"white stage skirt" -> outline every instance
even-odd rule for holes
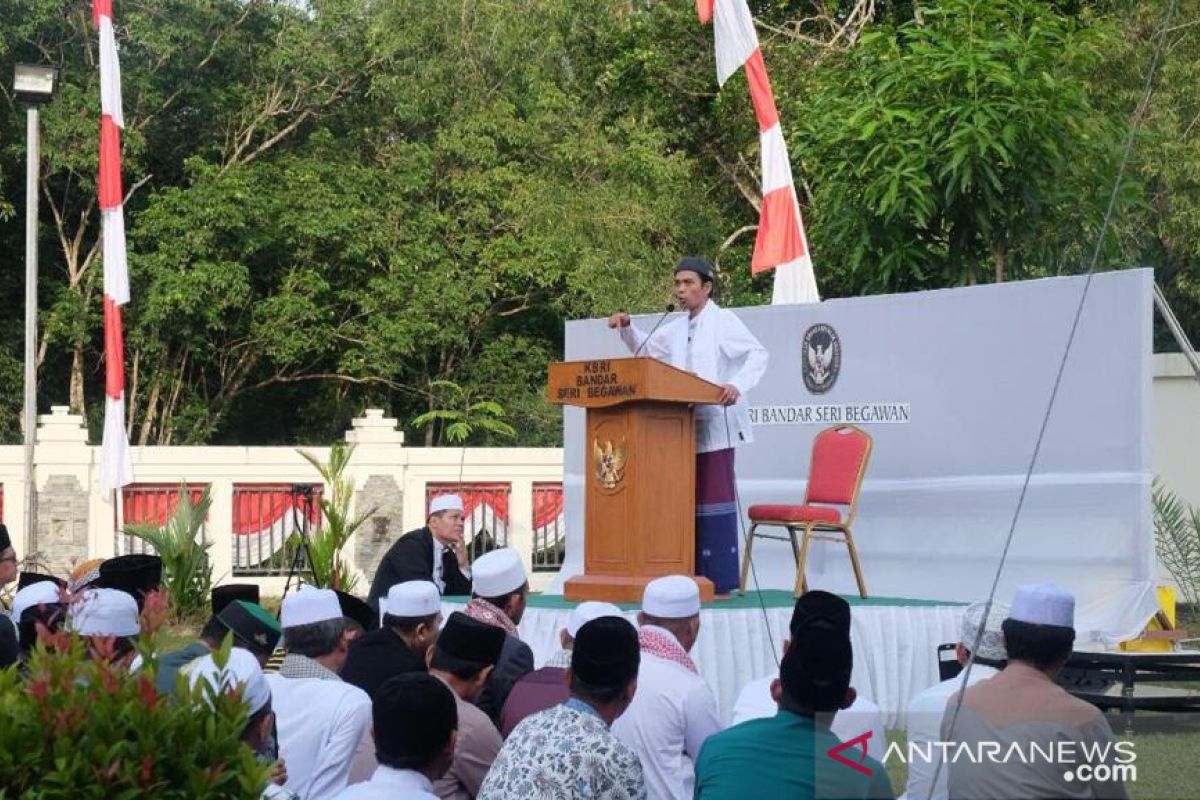
[[[899,599],[893,604],[852,605],[852,641],[854,653],[853,687],[862,695],[880,705],[888,728],[902,727],[907,706],[913,695],[938,682],[937,646],[958,641],[964,605],[911,604]],[[691,655],[716,696],[722,720],[728,725],[738,693],[749,681],[777,672],[777,661],[787,635],[793,605],[767,602],[765,614],[761,607],[727,609],[706,608],[702,611],[700,637]],[[571,609],[559,601],[552,607],[538,607],[533,597],[519,628],[521,638],[532,648],[537,667],[560,648],[559,632],[565,627]],[[462,610],[462,603],[447,602],[444,611]],[[625,614],[635,624],[636,610]]]

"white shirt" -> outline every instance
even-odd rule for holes
[[[333,796],[332,800],[439,800],[433,790],[433,785],[426,776],[413,770],[399,770],[381,765],[375,771],[369,781],[348,787]]]
[[[715,698],[703,679],[684,666],[642,651],[636,695],[630,706],[613,724],[611,733],[637,754],[641,762],[649,800],[692,800],[694,784],[694,761],[706,739],[721,728]]]
[[[339,681],[310,678],[285,678],[277,674],[268,674],[266,678],[270,686],[273,710],[276,716],[280,755],[287,763],[288,779],[284,787],[304,800],[325,800],[346,786],[356,752],[371,726],[371,702],[369,696],[358,687]]]
[[[962,675],[928,687],[915,696],[910,703],[907,712],[907,740],[912,754],[912,746],[941,741],[941,727],[948,699],[962,687]],[[920,756],[908,759],[908,778],[906,793],[909,800],[948,800],[948,767],[943,765],[932,793],[930,789],[939,760],[937,748],[931,748],[931,760],[925,760],[923,748]],[[972,685],[982,680],[994,677],[998,671],[991,667],[976,663],[972,667],[968,685]]]
[[[887,748],[883,715],[880,708],[873,702],[859,694],[854,703],[848,708],[837,712],[830,727],[831,732],[844,742],[868,732],[872,734],[867,741],[867,754],[881,763]],[[774,717],[779,709],[770,692],[770,685],[777,676],[773,674],[748,683],[740,693],[734,705],[732,725],[736,725],[752,719]]]
[[[698,453],[720,450],[753,441],[746,394],[758,383],[765,371],[769,360],[768,352],[733,312],[722,308],[710,299],[695,318],[681,316],[663,325],[654,334],[641,352],[717,384],[733,384],[740,392],[739,402],[728,408],[727,426],[725,408],[715,405],[696,405],[696,448]],[[618,330],[629,350],[636,352],[648,338],[633,323]]]
[[[433,566],[432,571],[432,581],[438,588],[439,592],[444,594],[445,590],[445,582],[443,576],[443,553],[449,549],[453,553],[453,548],[449,547],[438,540],[435,536],[431,536],[433,555],[432,562]],[[471,576],[470,565],[459,564],[459,571],[469,580]]]

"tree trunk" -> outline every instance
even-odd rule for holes
[[[1004,282],[1006,269],[1007,257],[1007,247],[1003,240],[995,242],[992,246],[992,255],[995,279],[996,284]]]
[[[150,439],[153,429],[153,423],[162,387],[161,370],[157,370],[146,402],[144,416],[138,439],[138,446],[145,446],[151,444]]]
[[[73,347],[72,363],[71,367],[69,389],[69,403],[71,412],[86,417],[86,412],[84,396],[84,381],[83,368],[85,356],[83,344],[77,342]]]

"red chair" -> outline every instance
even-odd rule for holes
[[[814,439],[808,480],[804,499],[801,505],[761,504],[750,506],[748,513],[751,523],[740,575],[740,590],[744,595],[754,538],[790,541],[797,567],[797,575],[794,593],[798,597],[806,591],[805,565],[810,541],[815,539],[842,543],[847,546],[861,598],[868,597],[851,530],[861,485],[872,448],[872,438],[864,431],[852,425],[839,425],[821,431]],[[780,527],[788,530],[788,537],[756,532],[760,526]],[[803,532],[802,540],[797,541],[797,532]],[[845,506],[845,517],[841,510],[835,506]]]

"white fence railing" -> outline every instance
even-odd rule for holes
[[[40,416],[35,476],[39,489],[37,531],[31,543],[25,535],[21,447],[0,447],[0,496],[9,500],[1,512],[22,556],[36,551],[47,565],[61,572],[74,563],[124,552],[144,552],[146,544],[121,532],[121,522],[162,523],[174,508],[183,482],[195,498],[207,485],[213,500],[202,532],[211,548],[216,580],[247,579],[259,582],[267,593],[280,588],[294,562],[296,534],[313,532],[320,524],[319,500],[326,490],[312,465],[292,447],[134,447],[135,482],[117,499],[98,490],[99,447],[88,445],[82,419],[57,406],[50,415]],[[355,488],[354,504],[374,513],[343,551],[347,561],[360,572],[360,590],[365,593],[379,556],[401,533],[424,525],[429,495],[459,490],[470,507],[470,532],[479,550],[507,544],[523,554],[535,586],[548,581],[550,573],[535,573],[534,508],[548,491],[561,493],[562,450],[551,448],[408,448],[394,421],[373,408],[356,420],[345,438],[357,446],[346,471]],[[328,447],[301,448],[322,460],[328,458]]]

